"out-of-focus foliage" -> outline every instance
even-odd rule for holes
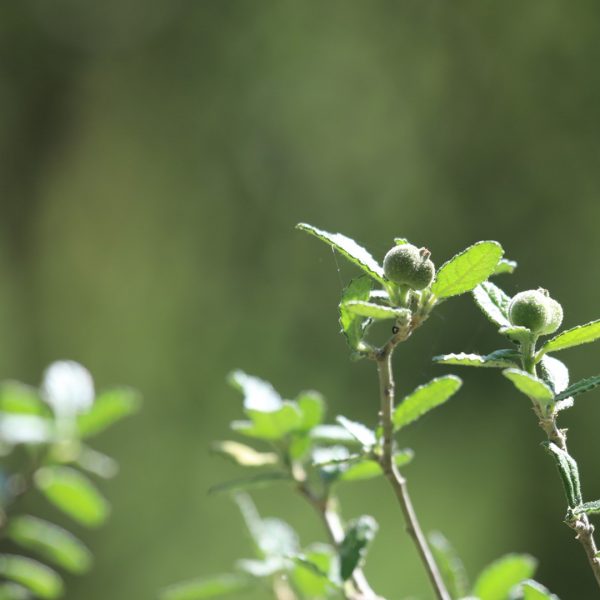
[[[477,239],[498,239],[520,266],[505,287],[511,296],[525,287],[546,286],[566,308],[565,328],[597,318],[600,290],[593,280],[582,290],[583,272],[594,272],[598,259],[600,101],[598,25],[600,6],[590,0],[566,6],[558,0],[502,3],[458,2],[263,1],[124,0],[107,2],[23,0],[0,5],[0,361],[2,377],[32,381],[55,356],[74,356],[88,365],[101,385],[123,380],[144,391],[145,409],[137,419],[98,438],[98,447],[120,456],[121,472],[107,491],[119,511],[87,540],[96,553],[94,571],[67,584],[67,598],[92,600],[148,598],[161,587],[197,572],[218,573],[240,555],[242,524],[231,505],[204,494],[207,486],[238,469],[209,455],[209,440],[225,437],[227,423],[239,414],[238,398],[221,384],[233,364],[270,377],[285,394],[309,385],[324,391],[334,413],[350,414],[367,423],[376,402],[369,366],[350,364],[335,322],[339,293],[353,276],[330,251],[292,231],[296,221],[308,221],[355,236],[381,261],[393,236],[405,235],[417,246],[427,240],[436,264]],[[420,458],[411,483],[429,528],[442,526],[473,574],[498,555],[515,549],[540,558],[539,579],[562,598],[594,596],[594,583],[577,553],[560,552],[567,537],[558,520],[565,511],[554,468],[539,449],[528,406],[511,398],[512,383],[502,380],[490,391],[488,372],[465,371],[463,394],[427,421],[429,444],[416,425],[405,436]],[[415,340],[414,356],[427,357],[454,349],[485,355],[497,338],[466,299],[459,299],[439,309],[440,328],[426,325]],[[394,596],[393,564],[405,563],[405,583],[415,597],[429,588],[399,527],[379,533],[367,569],[384,594]],[[593,477],[600,404],[597,390],[587,393],[564,420],[579,435],[573,441],[589,498],[600,498],[600,483]],[[276,490],[255,492],[263,513],[283,518],[315,540],[321,528],[304,506]],[[386,487],[375,479],[341,495],[348,514],[362,514],[375,496],[377,521],[393,522],[398,511]],[[408,355],[397,386],[400,397],[440,374],[440,368]],[[575,347],[571,352],[574,381],[595,372],[595,355]],[[488,482],[475,494],[472,481]],[[525,490],[546,490],[543,497]]]

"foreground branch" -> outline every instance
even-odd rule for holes
[[[450,596],[446,588],[421,528],[408,491],[406,480],[398,470],[393,460],[393,436],[394,432],[392,419],[394,406],[395,385],[392,370],[391,361],[394,348],[402,339],[397,333],[378,354],[376,360],[378,370],[381,401],[381,410],[380,417],[383,436],[383,446],[380,461],[384,473],[391,485],[400,504],[405,520],[407,533],[411,536],[416,546],[435,592],[438,600],[450,600]]]

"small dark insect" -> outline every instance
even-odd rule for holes
[[[393,326],[392,328],[392,332],[394,335],[398,333],[399,332],[399,328],[397,326]]]

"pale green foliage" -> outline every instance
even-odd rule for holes
[[[109,504],[92,480],[82,470],[103,478],[114,477],[118,467],[113,459],[83,443],[83,439],[99,433],[139,409],[140,401],[136,393],[128,389],[114,389],[95,395],[92,377],[85,368],[71,361],[60,361],[47,368],[41,390],[13,381],[0,384],[0,448],[4,454],[15,458],[2,469],[3,486],[0,500],[3,517],[3,534],[24,552],[69,573],[82,574],[90,569],[92,562],[91,552],[76,536],[63,527],[29,514],[20,514],[21,506],[17,501],[34,487],[56,508],[78,524],[88,527],[97,527],[107,519],[110,511]],[[64,586],[60,573],[31,557],[3,554],[0,558],[0,598],[11,600],[38,598],[57,598],[63,595]]]
[[[551,352],[567,349],[576,346],[593,342],[600,339],[600,319],[592,322],[564,331],[544,344],[540,350],[540,355]]]
[[[516,366],[520,355],[514,350],[507,349],[505,350],[499,350],[487,355],[470,354],[464,353],[442,355],[433,357],[433,361],[439,364],[455,365],[475,367],[500,368],[508,368]]]
[[[520,590],[523,595],[523,600],[558,600],[557,596],[549,592],[545,587],[538,583],[532,580],[521,583]]]
[[[552,402],[554,398],[554,394],[551,388],[539,378],[524,371],[513,368],[503,370],[503,375],[512,382],[519,391],[538,402],[542,405],[546,405]]]
[[[201,600],[207,598],[212,598],[218,596],[232,595],[243,591],[249,587],[249,578],[238,574],[225,574],[206,578],[200,578],[193,580],[176,584],[164,590],[161,595],[161,600]]]
[[[382,320],[391,319],[400,319],[404,321],[408,321],[410,317],[410,311],[406,309],[389,307],[363,301],[347,301],[344,306],[348,309],[347,310],[356,315],[369,318]]]
[[[587,502],[581,504],[573,509],[573,512],[575,515],[584,513],[589,515],[594,514],[600,514],[600,499],[595,501]]]
[[[449,375],[434,379],[428,383],[418,387],[408,396],[401,401],[396,408],[392,419],[395,429],[398,430],[404,427],[418,419],[426,413],[434,409],[448,400],[460,389],[462,382],[457,376]]]
[[[544,446],[554,460],[562,480],[569,507],[574,508],[578,507],[582,502],[582,494],[578,466],[575,460],[566,452],[552,442],[545,442]]]
[[[348,523],[344,538],[339,548],[340,560],[340,575],[343,580],[349,579],[357,568],[364,563],[369,546],[373,540],[378,530],[378,526],[374,518],[368,515],[364,515]]]
[[[439,270],[432,286],[432,291],[435,296],[441,299],[461,294],[470,291],[493,275],[503,254],[503,248],[495,241],[482,241],[471,246],[447,261]]]
[[[344,290],[342,294],[342,298],[339,306],[340,318],[340,325],[350,347],[354,350],[358,350],[364,334],[364,330],[365,318],[353,311],[347,308],[346,304],[355,301],[368,301],[373,284],[372,278],[364,274],[363,276],[353,279]]]
[[[535,571],[538,562],[532,557],[528,555],[518,554],[509,554],[490,564],[479,576],[474,585],[473,594],[481,600],[509,600],[509,595],[513,587],[532,576]]]
[[[463,563],[456,551],[442,533],[438,532],[432,532],[428,537],[430,543],[430,547],[433,553],[442,577],[453,600],[461,598],[468,594],[469,584],[467,574]]]
[[[510,322],[508,316],[508,308],[511,298],[492,282],[486,281],[477,286],[473,291],[473,295],[475,302],[489,320],[499,327],[510,327]]]

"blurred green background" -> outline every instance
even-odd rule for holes
[[[60,357],[82,361],[96,376],[99,387],[128,382],[145,396],[144,411],[98,440],[123,465],[119,477],[104,487],[115,508],[109,526],[83,536],[98,556],[92,576],[69,581],[69,600],[151,599],[157,589],[179,579],[226,570],[236,558],[250,555],[250,545],[232,501],[206,495],[207,488],[238,471],[209,453],[209,441],[228,437],[228,421],[240,417],[240,397],[224,384],[226,373],[235,366],[269,379],[288,397],[307,387],[320,389],[330,401],[330,412],[374,423],[377,381],[371,364],[352,364],[337,324],[336,307],[340,289],[356,273],[321,243],[292,229],[301,220],[355,237],[381,259],[396,235],[430,247],[437,264],[477,239],[498,239],[521,267],[501,283],[510,292],[542,285],[565,305],[567,327],[599,316],[600,122],[600,5],[590,0],[568,4],[555,0],[526,2],[355,1],[25,0],[0,3],[0,375],[37,383],[44,365]],[[565,600],[593,598],[597,592],[582,553],[561,521],[565,505],[554,467],[539,446],[542,438],[528,405],[498,373],[460,372],[467,384],[456,399],[412,428],[403,441],[415,448],[418,458],[407,473],[425,529],[441,528],[457,547],[472,574],[505,551],[531,552],[542,560],[538,578]],[[366,570],[376,589],[390,599],[432,596],[387,486],[381,482],[349,485],[342,494],[345,516],[372,513],[383,525]],[[453,350],[488,351],[504,344],[466,297],[445,304],[396,359],[400,394],[445,370],[429,363],[432,355]],[[572,430],[571,449],[580,460],[587,500],[600,496],[596,442],[600,412],[600,392],[586,394],[562,421]],[[263,514],[284,517],[300,528],[304,543],[326,538],[308,506],[279,488],[254,494]],[[566,354],[575,378],[598,372],[598,348],[589,347]]]

